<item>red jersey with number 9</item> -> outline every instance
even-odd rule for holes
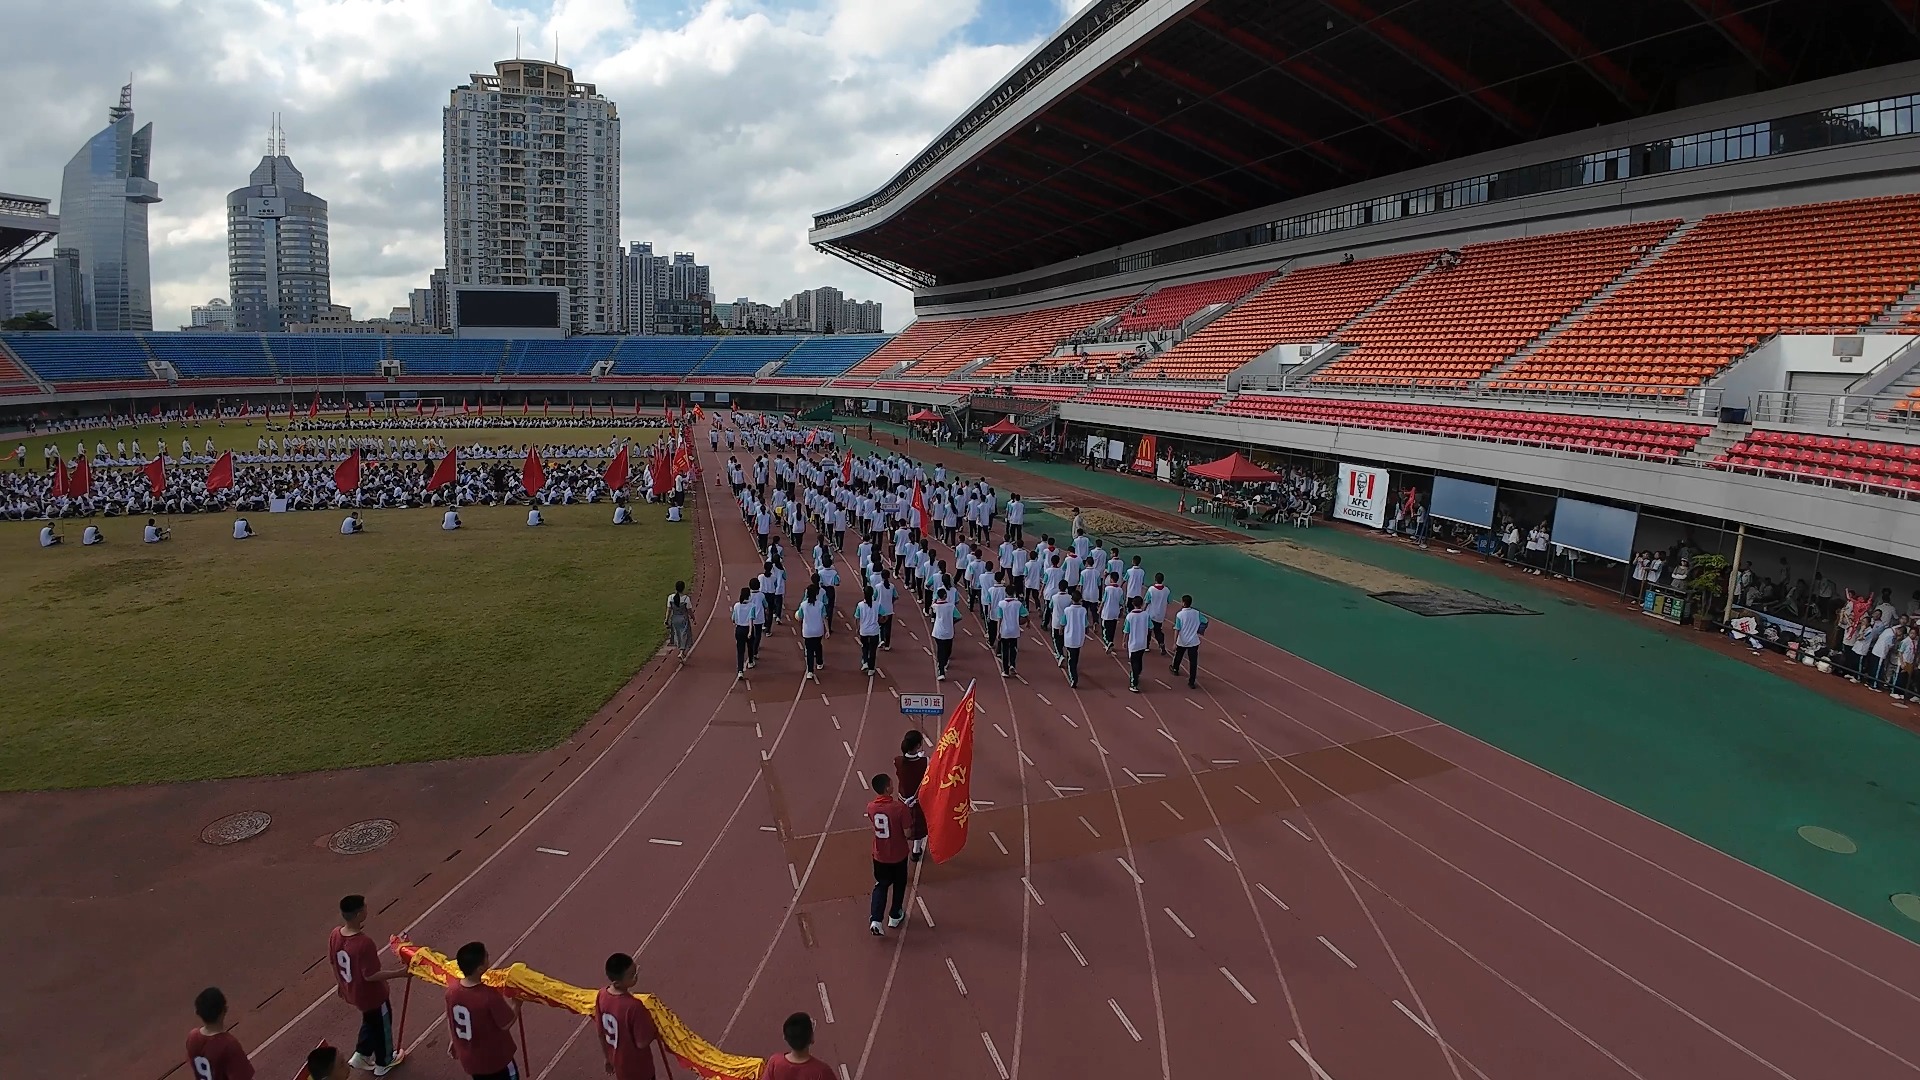
[[[240,1044],[230,1033],[221,1032],[209,1037],[196,1028],[190,1031],[187,1041],[187,1058],[193,1080],[253,1080],[255,1072]]]
[[[453,1037],[454,1056],[469,1076],[485,1076],[504,1071],[513,1063],[517,1047],[511,1032],[515,1017],[513,1007],[498,990],[483,985],[470,987],[456,980],[448,985],[445,995],[448,1025]]]
[[[363,1012],[371,1011],[389,1000],[386,984],[381,981],[372,981],[371,977],[381,971],[378,946],[365,933],[347,934],[337,927],[330,934],[329,951],[339,996],[355,1008]]]
[[[645,1005],[634,996],[602,987],[598,993],[595,1012],[601,1031],[601,1040],[606,1061],[615,1080],[655,1080],[653,1061],[653,1043],[658,1037],[657,1028]]]
[[[890,794],[876,797],[869,804],[866,812],[873,835],[873,861],[880,863],[896,863],[906,861],[910,853],[910,814],[907,806]]]

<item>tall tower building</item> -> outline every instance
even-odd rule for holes
[[[286,155],[285,140],[276,119],[266,154],[250,175],[248,185],[230,192],[227,198],[230,286],[235,328],[243,332],[284,332],[290,324],[315,323],[330,304],[330,267],[327,201],[306,191],[303,176]]]
[[[446,266],[451,284],[564,286],[569,292],[571,333],[611,333],[620,328],[620,124],[615,104],[598,94],[594,85],[575,81],[571,70],[556,63],[520,59],[496,62],[494,74],[472,74],[469,83],[454,89],[442,119]]]
[[[670,259],[666,256],[654,255],[651,242],[631,242],[625,261],[622,283],[622,301],[626,314],[626,330],[631,334],[648,335],[659,333],[659,304],[669,297],[669,271]]]
[[[157,185],[151,180],[152,124],[135,129],[131,83],[121,90],[118,105],[109,111],[109,125],[88,140],[64,168],[60,203],[60,246],[76,252],[81,280],[81,294],[76,315],[78,325],[61,329],[106,330],[152,330],[152,309],[148,233],[148,205],[160,201]]]

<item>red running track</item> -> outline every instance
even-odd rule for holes
[[[1197,692],[1152,666],[1142,695],[1127,694],[1120,661],[1089,647],[1078,691],[1069,688],[1030,629],[1018,680],[1001,680],[973,619],[963,626],[946,692],[980,680],[974,823],[968,850],[916,880],[907,927],[878,942],[867,932],[866,776],[889,765],[905,726],[895,694],[935,690],[925,619],[903,604],[877,679],[857,675],[856,643],[844,623],[829,641],[822,683],[804,682],[798,641],[787,628],[769,640],[750,685],[732,682],[729,626],[711,586],[696,654],[572,786],[409,928],[414,939],[450,950],[469,938],[562,979],[592,986],[607,952],[635,952],[644,980],[702,1034],[737,1053],[774,1053],[783,1016],[808,1009],[822,1033],[816,1050],[846,1078],[1162,1077],[1361,1078],[1866,1078],[1920,1075],[1920,959],[1912,943],[1374,693],[1216,622]],[[264,1077],[289,1076],[315,1041],[351,1042],[355,1020],[318,972],[290,987],[286,1021],[255,1053]],[[575,1017],[529,1008],[527,1029],[535,1078],[602,1076],[594,1035]],[[708,534],[709,580],[743,584],[755,561],[750,538],[722,492],[692,516]],[[407,1028],[415,1080],[454,1078],[436,993],[416,994]]]

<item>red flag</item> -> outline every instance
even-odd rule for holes
[[[157,498],[163,494],[165,486],[165,472],[164,461],[162,457],[156,456],[142,467],[150,486],[152,495]]]
[[[433,416],[437,417],[440,413],[441,405],[442,404],[437,400],[433,412]]]
[[[53,462],[53,468],[50,495],[55,498],[68,496],[69,478],[64,461],[56,457]]]
[[[537,448],[530,447],[522,470],[522,486],[528,496],[535,496],[546,484],[546,474]]]
[[[361,481],[361,453],[356,449],[337,467],[334,473],[334,485],[341,493],[357,491]]]
[[[940,736],[917,793],[918,801],[927,822],[928,851],[935,863],[943,863],[959,853],[966,842],[971,811],[970,786],[972,768],[975,703],[973,685],[969,685]]]
[[[424,399],[420,399],[416,398],[416,416],[420,416],[424,414]]]
[[[633,407],[633,413],[636,415],[640,414],[641,410],[641,402],[638,396],[636,398]]]
[[[428,486],[430,491],[455,483],[457,478],[457,470],[456,451],[450,449],[443,458],[430,478]]]
[[[523,415],[527,415],[530,411],[530,399],[523,399]],[[543,416],[546,415],[544,404],[543,406]]]
[[[550,416],[550,399],[543,399],[543,418],[549,416]]]
[[[193,401],[189,400],[187,404],[186,413],[186,418],[193,418],[195,415],[195,406]]]
[[[74,497],[80,497],[90,494],[91,483],[90,468],[87,458],[83,454],[76,457],[68,483],[68,494]]]
[[[701,406],[697,404],[693,406],[693,416],[696,421],[701,421],[704,417],[704,412]]]
[[[209,493],[220,490],[229,489],[234,486],[233,456],[231,450],[222,453],[210,469],[206,478],[206,488]]]
[[[309,419],[317,418],[319,410],[320,398],[319,393],[316,391],[309,408],[308,415]]]
[[[670,426],[674,423],[674,410],[670,404],[665,406],[663,410],[665,422]]]
[[[628,448],[623,446],[608,465],[604,474],[605,481],[609,488],[615,492],[623,491],[628,485],[630,476],[630,462]]]
[[[926,529],[929,519],[920,481],[917,477],[912,490],[910,501],[910,508],[918,517],[911,523],[915,529]]]
[[[853,456],[850,450],[844,454],[842,464],[842,483],[851,485],[852,480],[852,460]]]
[[[156,418],[161,417],[161,409],[160,405],[156,403],[151,410],[151,417]]]

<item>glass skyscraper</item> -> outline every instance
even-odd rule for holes
[[[327,201],[304,190],[304,177],[285,154],[285,142],[276,123],[267,154],[249,176],[249,186],[231,191],[227,198],[230,282],[236,329],[243,332],[282,332],[291,324],[317,323],[331,304]]]
[[[118,105],[110,110],[110,123],[82,147],[64,169],[60,203],[60,247],[77,252],[81,282],[77,329],[106,331],[153,329],[148,234],[148,205],[160,201],[157,185],[151,180],[152,124],[135,130],[131,84],[122,88]]]

